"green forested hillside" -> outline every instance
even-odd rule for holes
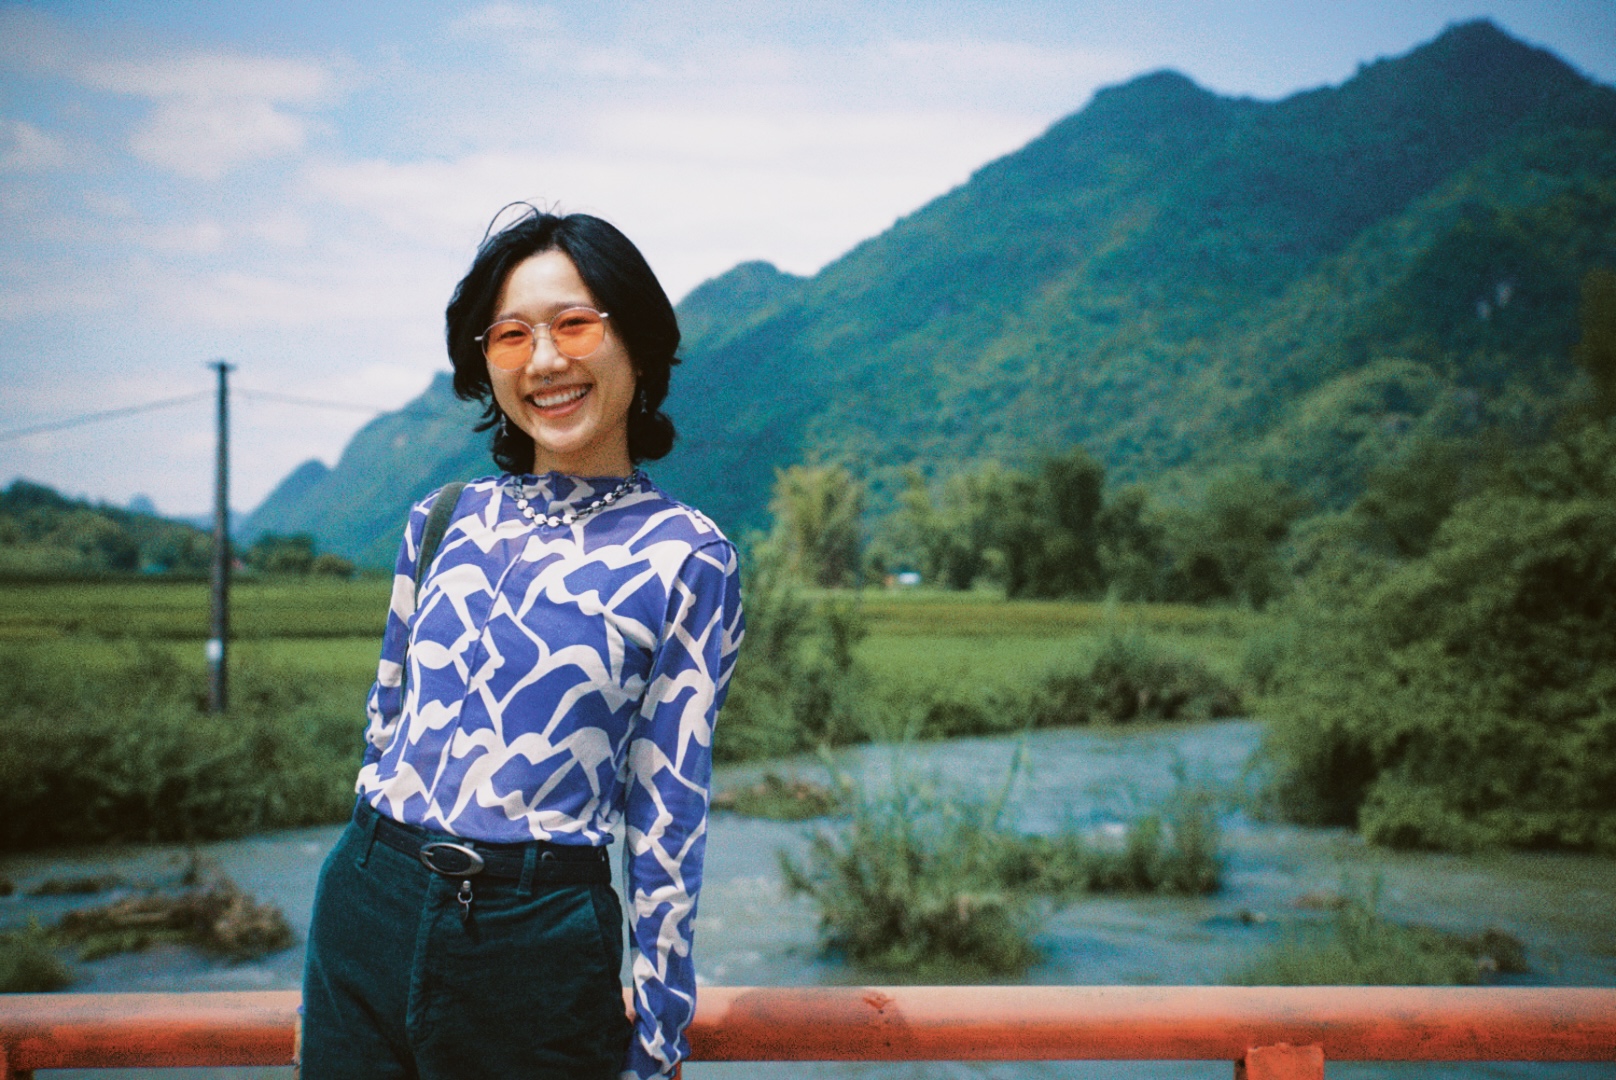
[[[486,435],[474,435],[471,428],[481,414],[480,407],[456,400],[448,372],[436,377],[425,393],[402,410],[376,418],[357,433],[334,468],[323,472],[307,462],[288,477],[244,523],[243,533],[311,534],[320,546],[370,567],[392,568],[407,509],[415,500],[448,480],[492,473]]]
[[[1570,381],[1578,283],[1587,269],[1616,261],[1616,91],[1590,83],[1560,61],[1481,22],[1458,26],[1406,56],[1367,65],[1346,83],[1270,103],[1221,98],[1168,71],[1099,92],[1087,107],[806,280],[747,263],[694,290],[679,308],[687,340],[669,404],[683,440],[653,474],[732,530],[765,522],[775,469],[806,460],[840,461],[870,486],[870,510],[890,509],[912,465],[934,480],[992,458],[1016,466],[1080,445],[1096,456],[1113,482],[1146,481],[1169,495],[1230,467],[1254,468],[1324,508],[1346,504],[1371,471],[1417,437],[1511,424],[1528,433]],[[269,499],[249,525],[280,532],[311,531],[332,549],[375,564],[389,561],[404,506],[438,481],[489,470],[484,436],[470,434],[471,408],[453,402],[442,380],[407,411],[367,426],[327,478]]]
[[[48,487],[19,479],[0,493],[0,578],[19,579],[145,571],[199,572],[208,569],[212,556],[212,536],[191,525],[149,513],[67,497]]]

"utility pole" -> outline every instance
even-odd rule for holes
[[[209,712],[222,713],[227,707],[227,644],[229,636],[228,604],[231,557],[229,533],[228,482],[228,372],[234,367],[221,358],[208,364],[217,371],[217,404],[215,498],[211,584],[211,634],[205,650],[209,676]]]

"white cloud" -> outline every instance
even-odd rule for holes
[[[543,5],[512,3],[491,3],[475,9],[452,21],[449,26],[450,32],[463,37],[484,40],[493,40],[505,35],[519,35],[539,33],[552,34],[559,30],[562,24],[559,14],[553,7]]]
[[[228,236],[225,226],[215,219],[203,218],[189,222],[141,229],[134,233],[143,247],[154,251],[179,255],[208,255],[218,253],[226,244]]]
[[[62,77],[94,90],[145,99],[154,106],[128,136],[128,148],[140,159],[183,177],[214,181],[242,165],[295,153],[306,144],[310,122],[306,112],[332,97],[336,81],[327,66],[304,60],[227,51],[164,50],[145,47],[136,39],[90,34],[37,12],[14,8],[0,11],[0,68],[32,77]],[[8,121],[0,131],[0,161],[9,166],[12,158],[35,167],[66,164],[66,146],[20,121]]]
[[[467,259],[495,209],[523,198],[564,212],[591,211],[616,221],[645,251],[675,297],[743,258],[765,257],[797,272],[811,272],[954,183],[962,182],[974,167],[1027,141],[1042,125],[1019,117],[961,113],[800,111],[770,113],[669,108],[612,110],[587,125],[588,141],[547,151],[529,150],[470,154],[449,160],[337,162],[310,166],[305,173],[309,194],[384,224],[400,244],[425,244]]]
[[[293,152],[302,148],[306,131],[301,120],[278,110],[269,102],[237,101],[213,102],[188,100],[163,102],[148,121],[130,137],[129,146],[136,156],[185,178],[215,180],[239,165]]]
[[[305,145],[309,120],[291,108],[317,105],[331,92],[333,79],[323,67],[304,61],[223,53],[194,53],[149,60],[90,61],[80,65],[76,74],[87,86],[148,99],[156,104],[151,114],[133,131],[128,144],[136,156],[179,176],[214,181],[241,165],[294,153]]]
[[[47,133],[30,123],[19,120],[0,118],[0,172],[35,172],[56,169],[74,163],[76,156],[69,149],[65,140]]]
[[[137,213],[133,204],[127,196],[117,195],[89,188],[82,193],[84,205],[91,211],[103,217],[117,219],[131,219],[136,217]]]
[[[1038,44],[1025,41],[1001,40],[966,41],[957,38],[932,40],[898,40],[881,43],[875,50],[886,63],[893,64],[933,79],[953,82],[963,77],[978,81],[1080,80],[1115,79],[1135,73],[1141,68],[1138,58],[1127,52]]]
[[[263,242],[274,248],[286,250],[309,248],[311,237],[309,223],[302,215],[286,212],[251,222],[245,231],[253,238]]]
[[[183,318],[198,324],[227,327],[259,326],[296,327],[330,325],[370,307],[363,297],[376,292],[376,273],[346,281],[309,269],[301,273],[232,271],[219,274],[188,275],[169,283],[163,305],[174,318]]]
[[[85,62],[80,68],[80,76],[87,84],[115,92],[137,95],[161,100],[180,99],[206,100],[255,99],[311,105],[320,101],[330,90],[330,76],[324,68],[308,62],[274,57],[216,52],[181,54],[150,60],[114,60]]]

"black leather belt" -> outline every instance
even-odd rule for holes
[[[355,808],[355,821],[363,827],[374,817],[376,841],[418,859],[427,868],[446,877],[520,881],[530,852],[534,853],[533,882],[551,884],[612,884],[608,848],[590,845],[562,845],[541,841],[517,844],[496,844],[450,839],[386,817],[362,801]]]

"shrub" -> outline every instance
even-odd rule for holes
[[[1115,721],[1138,719],[1168,720],[1185,719],[1206,719],[1235,715],[1240,709],[1239,695],[1198,661],[1156,646],[1140,635],[1119,634],[1108,637],[1088,676],[1096,692],[1095,710],[1098,718]]]
[[[823,943],[859,964],[879,969],[952,977],[1020,972],[1039,957],[1030,939],[1039,922],[1030,891],[1012,886],[1002,878],[1005,832],[997,824],[998,808],[976,797],[942,797],[935,790],[912,782],[900,782],[886,797],[860,799],[847,826],[836,836],[821,830],[813,839],[806,869],[781,854],[782,869],[790,891],[810,895],[820,907]]]
[[[91,960],[118,953],[144,950],[160,942],[186,943],[237,961],[250,960],[288,948],[295,939],[289,924],[278,907],[257,901],[227,878],[222,877],[171,896],[150,891],[105,905],[73,911],[62,917],[55,936],[76,946],[81,960]]]
[[[866,680],[853,655],[865,632],[856,601],[833,597],[812,602],[789,570],[783,553],[771,542],[756,541],[743,563],[747,635],[714,743],[715,757],[722,762],[781,756],[817,746],[841,744],[868,739],[869,715],[864,706]]]
[[[186,840],[239,835],[258,830],[341,820],[350,807],[357,753],[355,720],[329,711],[311,698],[307,680],[267,669],[239,666],[232,683],[232,711],[220,717],[203,713],[206,695],[202,674],[183,670],[167,650],[141,644],[119,647],[106,666],[79,670],[47,649],[11,646],[0,650],[0,845],[15,848],[112,840]]]
[[[1090,722],[1207,719],[1237,715],[1243,708],[1238,692],[1196,659],[1162,647],[1137,632],[1111,632],[1104,641],[1099,654],[1088,670],[1057,669],[1047,673],[1030,705],[1035,726],[1054,726]]]
[[[1518,939],[1494,928],[1475,935],[1459,935],[1423,926],[1407,926],[1388,921],[1378,911],[1378,885],[1368,898],[1348,898],[1324,926],[1296,929],[1234,976],[1232,982],[1245,985],[1470,985],[1495,972],[1515,973],[1527,971],[1524,949]]]
[[[1485,846],[1564,847],[1616,851],[1616,562],[1616,431],[1593,425],[1529,455],[1482,493],[1459,503],[1437,532],[1429,553],[1405,562],[1323,561],[1314,572],[1290,612],[1292,644],[1279,664],[1265,751],[1275,775],[1273,793],[1281,809],[1297,820],[1357,825],[1369,839],[1394,846],[1466,850]]]
[[[335,554],[327,552],[316,556],[310,566],[312,574],[348,579],[352,578],[356,569],[353,562]]]
[[[1009,884],[1063,900],[1087,893],[1162,893],[1178,895],[1204,895],[1220,889],[1223,863],[1221,836],[1212,799],[1203,791],[1179,789],[1163,811],[1148,813],[1127,825],[1120,846],[1107,846],[1066,831],[1055,836],[1007,836],[1002,841],[1000,873]]]
[[[1065,903],[1086,892],[1149,891],[1196,894],[1217,889],[1222,865],[1214,806],[1205,793],[1180,790],[1161,813],[1148,815],[1129,826],[1121,848],[1099,846],[1069,830],[1050,836],[1025,836],[1001,824],[1003,809],[1022,757],[1020,753],[997,797],[948,791],[900,777],[887,795],[855,801],[850,822],[837,834],[821,830],[812,841],[806,868],[780,854],[788,890],[811,896],[820,907],[822,939],[827,947],[864,966],[921,975],[962,977],[1019,973],[1040,956],[1032,940],[1051,902]]]
[[[727,789],[716,793],[711,802],[711,809],[730,811],[741,815],[781,821],[796,821],[826,816],[838,812],[843,806],[843,791],[838,788],[822,786],[800,779],[787,780],[770,771],[757,783],[746,787]]]
[[[957,678],[925,683],[905,683],[898,688],[880,688],[878,707],[872,714],[871,724],[880,722],[882,729],[871,734],[889,741],[948,738],[977,735],[1013,733],[1027,726],[1029,695],[1018,693],[1015,686],[986,684],[971,678]]]
[[[49,934],[34,921],[25,928],[0,932],[0,993],[37,993],[55,991],[70,985],[73,980],[72,972],[58,955]]]

